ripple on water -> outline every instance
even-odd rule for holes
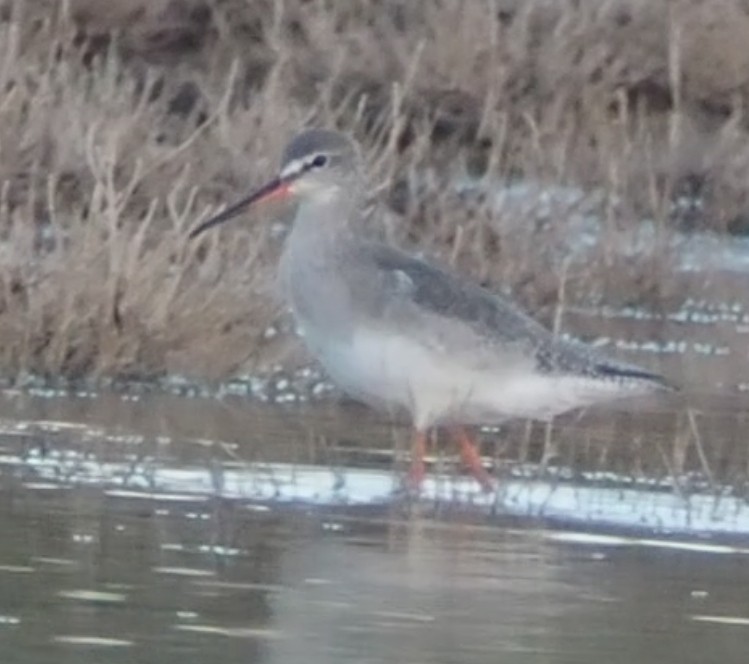
[[[56,635],[51,638],[53,642],[70,645],[82,646],[105,647],[128,647],[133,646],[135,642],[130,640],[124,639],[91,635]]]
[[[546,538],[555,541],[594,546],[625,546],[657,548],[677,550],[700,553],[731,555],[749,555],[749,548],[703,542],[629,537],[569,531],[556,531],[544,533]]]
[[[749,627],[749,617],[735,616],[702,615],[701,615],[692,615],[690,617],[692,621],[699,622],[703,622],[736,626],[744,626]]]
[[[58,596],[62,598],[88,603],[103,604],[111,604],[122,603],[126,601],[128,595],[113,592],[84,589],[73,589],[71,590],[63,590],[58,592]]]
[[[215,576],[216,572],[212,570],[198,568],[180,567],[161,566],[152,568],[152,571],[157,574],[188,577],[210,577]]]
[[[259,628],[237,627],[230,627],[202,624],[177,624],[172,627],[180,631],[214,635],[232,638],[257,639],[277,639],[281,637],[281,633],[276,630]]]

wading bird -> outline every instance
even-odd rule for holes
[[[364,231],[364,193],[363,167],[357,146],[341,133],[318,129],[301,131],[286,147],[279,174],[255,192],[192,230],[191,238],[230,219],[254,203],[280,197],[293,197],[297,204],[296,215],[280,261],[281,285],[309,351],[320,361],[335,383],[352,397],[379,409],[409,413],[414,429],[409,483],[419,485],[425,474],[424,458],[428,432],[437,426],[448,429],[459,446],[462,461],[487,491],[493,486],[467,427],[500,423],[512,418],[549,419],[562,412],[625,396],[642,395],[669,388],[661,376],[609,358],[591,347],[558,338],[523,312],[513,302],[439,266],[414,257],[394,247],[371,240]]]

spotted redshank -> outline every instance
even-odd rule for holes
[[[335,383],[352,397],[379,409],[408,413],[415,429],[409,482],[419,485],[425,474],[424,458],[428,433],[437,426],[449,430],[459,446],[462,461],[486,490],[494,485],[482,462],[468,427],[501,423],[514,417],[547,420],[562,412],[625,396],[646,395],[669,387],[660,375],[609,358],[589,346],[559,338],[526,315],[513,302],[435,264],[420,260],[394,247],[371,240],[364,226],[373,222],[363,214],[364,184],[362,163],[357,145],[341,133],[318,129],[302,131],[287,145],[279,174],[258,190],[192,230],[191,238],[233,217],[255,202],[291,196],[297,205],[293,227],[286,240],[279,271],[283,291],[308,349],[320,361]]]

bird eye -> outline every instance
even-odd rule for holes
[[[320,154],[315,156],[311,163],[312,166],[316,168],[320,168],[326,165],[328,161],[327,156]]]

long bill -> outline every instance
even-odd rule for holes
[[[270,200],[278,197],[282,197],[288,194],[294,178],[284,177],[277,176],[260,188],[218,214],[201,223],[189,233],[189,239],[194,238],[207,230],[225,222],[236,216],[246,208],[257,202],[264,200]]]

